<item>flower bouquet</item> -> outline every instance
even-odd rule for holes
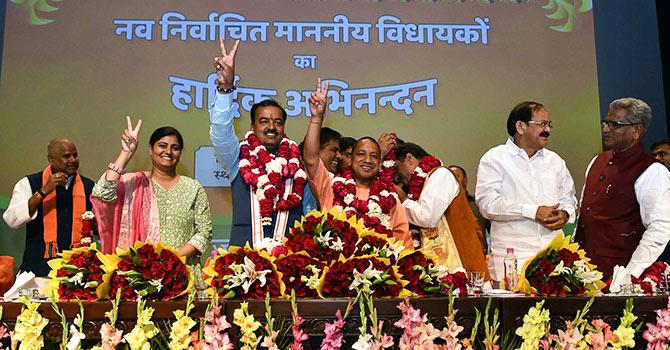
[[[371,255],[370,254],[383,258],[388,258],[393,265],[403,252],[411,252],[405,249],[403,242],[397,240],[393,237],[389,238],[388,236],[372,231],[368,229],[364,229],[360,235],[360,239],[356,246],[355,256]]]
[[[121,299],[133,301],[140,297],[145,300],[169,300],[186,293],[193,288],[194,277],[190,269],[185,263],[185,257],[179,257],[176,251],[172,248],[159,243],[155,245],[137,241],[134,246],[126,249],[117,248],[116,255],[100,255],[104,263],[104,269],[111,274],[111,280],[110,295],[116,295],[117,290],[121,289]]]
[[[302,219],[291,231],[287,238],[285,245],[290,251],[295,252],[304,251],[312,257],[318,258],[323,262],[328,265],[333,261],[337,261],[341,254],[346,258],[350,257],[354,254],[359,237],[359,233],[363,230],[362,225],[353,218],[347,219],[345,214],[336,210],[326,211],[318,211],[314,210]]]
[[[109,290],[109,285],[111,274],[107,273],[103,270],[103,264],[99,257],[101,254],[95,247],[95,243],[88,246],[84,246],[59,253],[59,258],[54,259],[47,261],[51,269],[49,274],[50,280],[47,294],[54,299],[63,301],[79,299],[82,300],[93,301],[105,298]]]
[[[305,252],[293,253],[282,256],[275,261],[277,271],[281,273],[283,282],[286,287],[286,294],[290,294],[294,290],[296,297],[318,297],[317,291],[322,271],[325,265],[317,259],[311,257]]]
[[[650,266],[641,274],[639,278],[631,276],[631,282],[634,284],[639,285],[643,292],[647,295],[651,295],[655,292],[658,285],[662,283],[662,276],[669,268],[667,263],[661,261],[657,261]]]
[[[238,247],[230,247],[227,251],[219,248],[216,254],[208,260],[202,272],[208,277],[204,282],[211,286],[209,290],[210,295],[226,298],[240,297],[252,299],[264,299],[267,292],[273,297],[284,295],[285,286],[282,281],[282,276],[274,263],[274,258],[265,250],[258,251],[250,249],[248,245],[244,248]]]
[[[322,297],[355,297],[359,292],[372,293],[377,297],[386,296],[395,296],[404,297],[412,295],[408,290],[404,288],[407,283],[397,271],[397,266],[390,265],[388,259],[380,258],[373,255],[368,256],[354,257],[347,259],[342,257],[330,266],[325,268],[319,286],[319,295]]]
[[[554,295],[594,295],[606,285],[601,281],[602,273],[596,270],[596,266],[589,263],[589,259],[577,243],[570,243],[570,237],[559,233],[548,246],[541,250],[524,264],[517,287],[519,291],[529,294]]]
[[[464,271],[455,271],[450,274],[446,267],[436,264],[434,259],[428,256],[422,250],[417,250],[410,252],[405,252],[396,263],[398,267],[398,271],[408,283],[406,287],[414,296],[434,295],[447,294],[451,292],[463,296],[467,295],[467,277]]]

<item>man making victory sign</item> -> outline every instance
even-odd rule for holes
[[[403,208],[398,199],[393,183],[385,181],[378,176],[381,163],[381,149],[376,140],[370,137],[364,137],[358,140],[353,146],[351,167],[345,170],[341,175],[335,176],[329,172],[319,156],[319,143],[321,128],[327,104],[328,82],[323,87],[319,78],[316,90],[309,98],[311,116],[304,144],[304,163],[308,174],[309,182],[323,210],[337,207],[345,211],[349,216],[354,215],[363,219],[366,226],[380,233],[395,237],[409,249],[412,249],[412,241],[409,231],[408,221]]]
[[[235,68],[235,58],[239,44],[238,39],[231,50],[227,52],[224,42],[220,40],[221,55],[213,60],[217,73],[217,88],[216,99],[209,109],[211,126],[210,135],[218,162],[226,171],[230,179],[233,205],[233,219],[230,240],[230,246],[243,246],[248,242],[253,246],[257,246],[263,241],[272,240],[281,241],[289,227],[303,215],[302,201],[306,177],[300,157],[300,151],[298,145],[283,134],[287,113],[275,100],[265,100],[254,104],[250,111],[251,125],[241,141],[236,138],[233,122],[233,100]]]

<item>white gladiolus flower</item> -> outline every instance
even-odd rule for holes
[[[80,349],[81,343],[82,340],[86,338],[85,334],[82,332],[80,332],[79,328],[78,328],[74,324],[70,325],[70,332],[71,336],[66,345],[66,349],[69,350],[73,350]]]

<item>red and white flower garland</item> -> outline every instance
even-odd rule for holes
[[[418,200],[420,196],[422,190],[426,179],[429,173],[434,169],[440,166],[442,166],[442,162],[438,159],[432,156],[428,155],[423,157],[419,162],[412,175],[408,185],[408,190],[407,197],[412,200]]]
[[[276,155],[267,151],[252,131],[248,131],[240,144],[240,156],[239,169],[245,183],[251,186],[259,201],[260,212],[262,225],[271,225],[273,212],[293,209],[297,207],[302,199],[306,180],[306,175],[300,157],[300,150],[296,143],[285,136],[281,141]],[[285,200],[283,196],[286,188],[286,180],[293,178],[293,186],[292,191]]]
[[[398,198],[393,182],[385,181],[377,175],[370,184],[370,192],[367,200],[361,200],[356,195],[356,182],[352,177],[352,173],[351,169],[346,169],[342,174],[334,177],[332,181],[332,186],[334,194],[334,207],[344,211],[348,217],[355,215],[364,220],[365,226],[378,232],[389,236],[393,235],[390,219],[390,210],[396,205]]]

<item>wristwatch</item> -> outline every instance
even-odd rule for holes
[[[221,88],[221,87],[217,85],[217,91],[222,94],[227,94],[231,93],[236,90],[236,87],[234,86],[230,88],[226,89],[227,88]]]

